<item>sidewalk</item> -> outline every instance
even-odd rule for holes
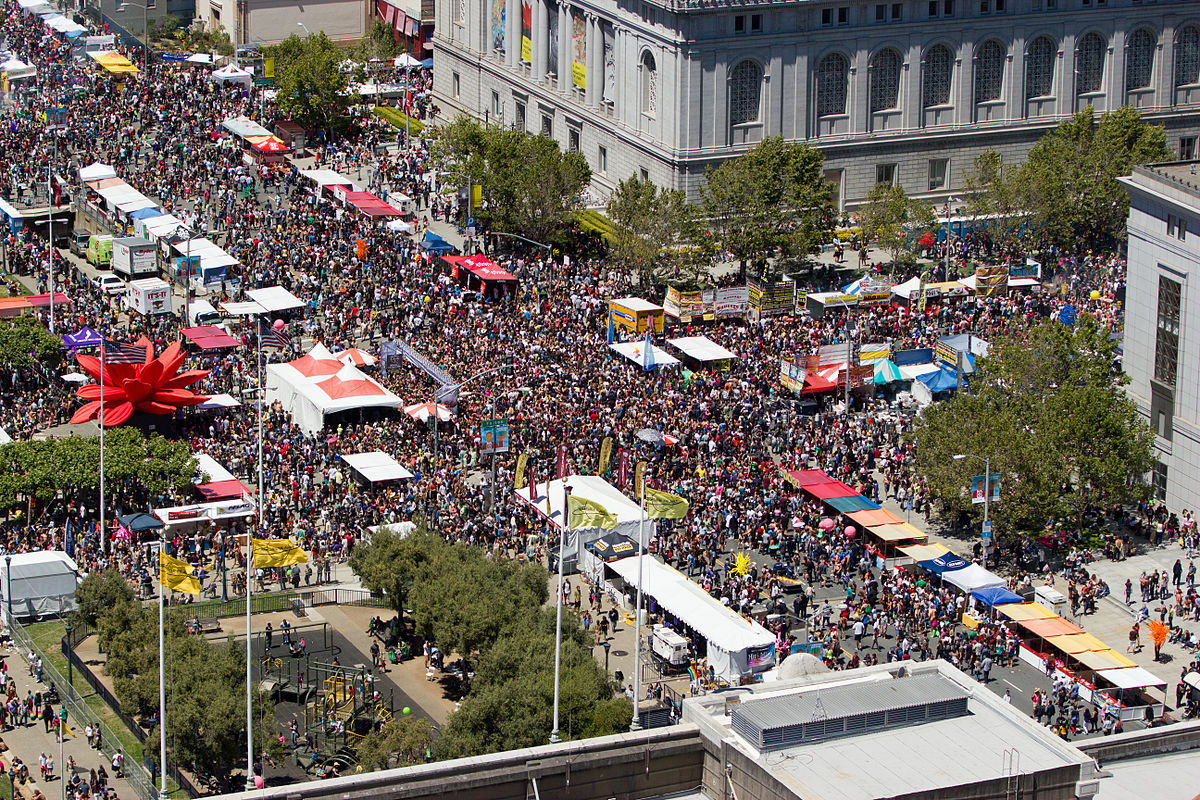
[[[46,732],[44,723],[39,719],[24,727],[17,725],[0,736],[10,749],[0,755],[6,769],[11,765],[14,755],[28,766],[31,781],[22,787],[17,787],[17,792],[32,798],[38,790],[49,800],[64,797],[64,776],[68,783],[72,776],[66,765],[72,756],[76,764],[75,771],[83,782],[88,782],[90,770],[103,766],[109,774],[108,782],[110,789],[109,799],[135,800],[136,794],[125,780],[114,776],[110,761],[102,753],[89,747],[83,730],[77,726],[79,721],[68,717],[60,760],[59,742],[55,732]],[[38,683],[30,676],[26,659],[12,647],[2,656],[7,664],[10,681],[15,681],[19,697],[24,698],[27,691],[37,692],[46,690],[48,685]],[[43,753],[53,757],[55,765],[54,781],[41,781],[39,770],[39,756]],[[139,765],[126,763],[125,769],[140,769]]]

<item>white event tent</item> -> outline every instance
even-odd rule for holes
[[[521,501],[530,506],[556,529],[561,530],[563,525],[564,483],[570,487],[572,495],[598,503],[617,519],[616,528],[604,529],[597,527],[575,529],[568,534],[565,548],[564,567],[568,572],[587,544],[614,530],[638,542],[639,522],[642,518],[640,506],[603,478],[595,475],[569,475],[565,480],[557,479],[536,484],[514,491],[514,495]],[[645,541],[650,541],[653,529],[653,520],[647,518],[644,531]],[[531,495],[531,489],[536,489],[536,495]]]
[[[266,403],[278,401],[292,416],[297,425],[307,433],[314,434],[324,427],[326,415],[365,408],[381,408],[400,409],[403,405],[402,399],[355,367],[341,363],[323,345],[317,344],[305,355],[290,362],[266,365]]]
[[[642,366],[644,362],[643,356],[645,344],[644,338],[635,341],[623,342],[615,342],[610,345],[611,349],[638,365]],[[667,366],[676,365],[681,363],[678,359],[657,346],[651,344],[654,366]]]
[[[689,357],[701,362],[719,361],[737,358],[736,354],[721,346],[704,336],[693,336],[668,339],[668,343],[682,352]]]
[[[414,474],[397,462],[393,457],[382,451],[375,451],[353,454],[342,454],[341,459],[371,483],[414,478]]]
[[[606,565],[616,572],[634,592],[638,586],[639,560],[643,592],[661,607],[707,641],[707,657],[717,676],[736,684],[741,676],[768,670],[775,666],[775,635],[756,622],[745,619],[710,595],[680,572],[649,555],[630,557],[611,562]]]

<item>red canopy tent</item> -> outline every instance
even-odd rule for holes
[[[30,306],[36,308],[50,306],[50,294],[27,295],[24,299],[28,302]],[[55,306],[64,305],[71,306],[71,300],[67,295],[60,292],[55,292],[53,298],[53,302]]]
[[[342,195],[346,202],[354,206],[359,212],[371,217],[388,216],[402,216],[402,212],[379,198],[371,192],[361,191],[345,191]]]
[[[199,485],[196,488],[205,499],[210,501],[226,499],[240,498],[245,494],[250,493],[250,489],[240,481],[236,480],[222,480]]]
[[[382,388],[368,380],[343,380],[335,375],[327,380],[315,384],[332,399],[343,399],[376,395],[382,395],[386,393]]]
[[[240,341],[230,335],[223,330],[215,326],[202,326],[198,327],[186,328],[181,331],[184,336],[203,350],[213,350],[240,346]]]
[[[789,482],[796,486],[800,487],[831,482],[833,480],[821,470],[800,470],[786,472]]]
[[[291,152],[291,148],[283,142],[275,137],[271,137],[252,144],[253,148],[259,152],[268,153],[282,153]]]
[[[838,497],[844,497],[857,495],[860,493],[839,481],[834,480],[828,483],[814,484],[803,487],[805,491],[819,499],[828,499]]]

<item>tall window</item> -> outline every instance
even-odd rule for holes
[[[1181,283],[1160,275],[1158,295],[1156,348],[1154,370],[1154,379],[1170,387],[1175,387],[1177,373],[1180,324]]]
[[[830,53],[820,61],[817,70],[817,115],[821,117],[844,114],[846,106],[848,67],[848,60],[840,53]]]
[[[939,44],[932,47],[926,52],[923,67],[923,104],[926,108],[934,106],[949,104],[953,64],[953,55],[948,47]]]
[[[1126,90],[1132,90],[1146,88],[1151,86],[1154,58],[1157,43],[1155,35],[1146,29],[1138,29],[1129,38],[1126,65]]]
[[[1200,82],[1200,29],[1195,26],[1187,26],[1181,30],[1177,36],[1175,52],[1175,83],[1176,87],[1194,85]]]
[[[869,87],[870,111],[875,112],[897,108],[898,101],[901,61],[899,54],[893,49],[885,49],[876,54],[871,63]]]
[[[655,58],[649,50],[643,53],[641,64],[641,109],[643,113],[652,116],[656,115],[657,105],[657,75]]]
[[[1026,99],[1048,96],[1052,94],[1054,69],[1057,52],[1057,46],[1051,38],[1046,36],[1042,36],[1035,39],[1030,45],[1027,53],[1026,70]]]
[[[763,71],[760,65],[750,60],[745,60],[736,65],[730,74],[730,125],[738,125],[758,121],[759,117]]]
[[[1103,38],[1097,33],[1086,34],[1080,41],[1077,50],[1077,94],[1083,94],[1101,91],[1106,50],[1106,44]]]
[[[976,57],[975,84],[975,102],[980,103],[998,100],[1001,98],[1006,55],[1006,50],[998,41],[989,40],[980,47]]]

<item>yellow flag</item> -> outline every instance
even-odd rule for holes
[[[647,516],[653,518],[680,519],[687,515],[689,508],[688,502],[683,498],[679,496],[647,487],[645,491],[645,505]]]
[[[517,459],[514,480],[514,489],[519,490],[525,488],[527,464],[528,464],[528,453],[521,453]]]
[[[308,562],[308,557],[304,550],[289,539],[253,539],[253,558],[255,568],[285,567]]]
[[[160,553],[160,583],[167,588],[174,591],[179,591],[199,596],[201,592],[200,584],[194,576],[194,569],[188,563],[164,553]]]
[[[568,495],[570,529],[586,528],[595,527],[605,529],[615,529],[617,525],[616,517],[597,502],[572,495]]]
[[[597,473],[603,476],[608,472],[613,444],[613,436],[607,436],[603,441],[601,446]]]
[[[646,461],[639,461],[635,467],[634,484],[634,496],[640,500],[645,480]]]

